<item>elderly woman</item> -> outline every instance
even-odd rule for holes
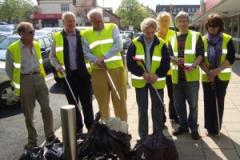
[[[169,26],[171,21],[171,17],[170,13],[163,11],[164,12],[160,12],[160,13],[156,19],[157,21],[158,26],[158,30],[156,33],[157,37],[162,39],[165,40],[166,44],[168,45],[172,37],[176,35],[176,34],[173,30],[169,29]],[[176,110],[174,104],[173,96],[172,81],[171,77],[172,71],[171,69],[170,69],[167,74],[166,79],[167,89],[169,100],[169,104],[168,108],[169,112],[169,118],[173,121],[177,123],[179,122],[179,121]],[[164,124],[166,120],[164,113]]]
[[[127,55],[127,65],[129,70],[132,74],[132,84],[134,88],[135,86],[137,105],[138,103],[139,122],[138,129],[141,143],[148,135],[148,91],[150,91],[150,95],[152,103],[152,109],[153,133],[155,134],[162,135],[163,125],[162,121],[162,116],[163,106],[161,100],[163,97],[163,89],[165,85],[165,77],[170,65],[169,64],[170,60],[167,48],[165,42],[157,37],[155,34],[157,28],[157,24],[155,20],[151,18],[145,18],[141,24],[141,29],[143,34],[138,37],[134,39],[128,50]],[[135,60],[139,59],[143,61]]]
[[[205,127],[210,135],[219,135],[220,129],[221,129],[223,113],[224,109],[224,101],[228,84],[230,79],[231,73],[231,66],[234,62],[235,58],[235,51],[232,38],[229,34],[223,33],[224,29],[224,24],[222,18],[217,14],[212,14],[208,16],[207,24],[206,22],[205,27],[207,31],[207,34],[203,38],[205,50],[204,62],[200,65],[203,70],[202,77],[202,83],[204,94],[204,109]]]

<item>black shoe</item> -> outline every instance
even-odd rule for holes
[[[220,132],[211,130],[208,130],[208,135],[211,136],[211,135],[214,136],[219,136],[220,134]]]
[[[60,140],[54,135],[51,136],[46,139],[46,142],[47,144],[60,143]]]
[[[189,132],[188,128],[178,127],[173,133],[174,137],[175,136],[185,133]]]
[[[192,139],[195,140],[199,140],[200,139],[200,135],[199,135],[198,131],[192,131],[191,134]]]

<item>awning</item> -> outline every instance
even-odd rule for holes
[[[204,14],[200,15],[193,19],[192,24],[196,24],[200,23],[205,22],[209,14],[213,13],[217,13],[221,15],[223,17],[232,17],[232,16],[240,14],[240,10],[239,5],[240,7],[240,1],[238,0],[223,0],[221,1],[213,7],[205,12]]]
[[[47,14],[36,13],[32,15],[31,18],[32,19],[61,19],[62,18],[62,14],[57,13]]]

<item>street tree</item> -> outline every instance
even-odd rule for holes
[[[150,16],[150,12],[148,11],[146,7],[142,6],[138,1],[139,0],[122,0],[120,5],[116,11],[116,15],[120,17],[121,19],[121,24],[123,28],[128,28],[129,26],[133,26],[135,30],[139,30],[140,28],[140,24],[143,19]]]
[[[0,4],[0,20],[5,21],[9,22],[7,23],[17,22],[23,20],[27,20],[29,19],[31,14],[33,13],[34,9],[34,8],[33,4],[31,0],[4,0],[3,3]]]

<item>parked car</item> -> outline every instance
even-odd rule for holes
[[[3,24],[5,25],[0,25],[0,34],[5,35],[10,35],[14,33],[15,29],[15,25],[13,24]]]
[[[16,97],[14,93],[14,89],[10,83],[10,80],[5,71],[6,51],[8,46],[20,38],[18,35],[10,35],[12,36],[8,36],[0,42],[0,106],[12,106],[16,105],[19,101],[18,97]],[[39,41],[41,45],[41,49],[43,60],[44,67],[46,70],[50,70],[52,67],[50,63],[49,56],[50,51],[51,49],[51,45],[52,41],[46,36],[35,36],[34,38]]]
[[[7,35],[4,35],[0,34],[0,42],[7,37],[5,36]]]

